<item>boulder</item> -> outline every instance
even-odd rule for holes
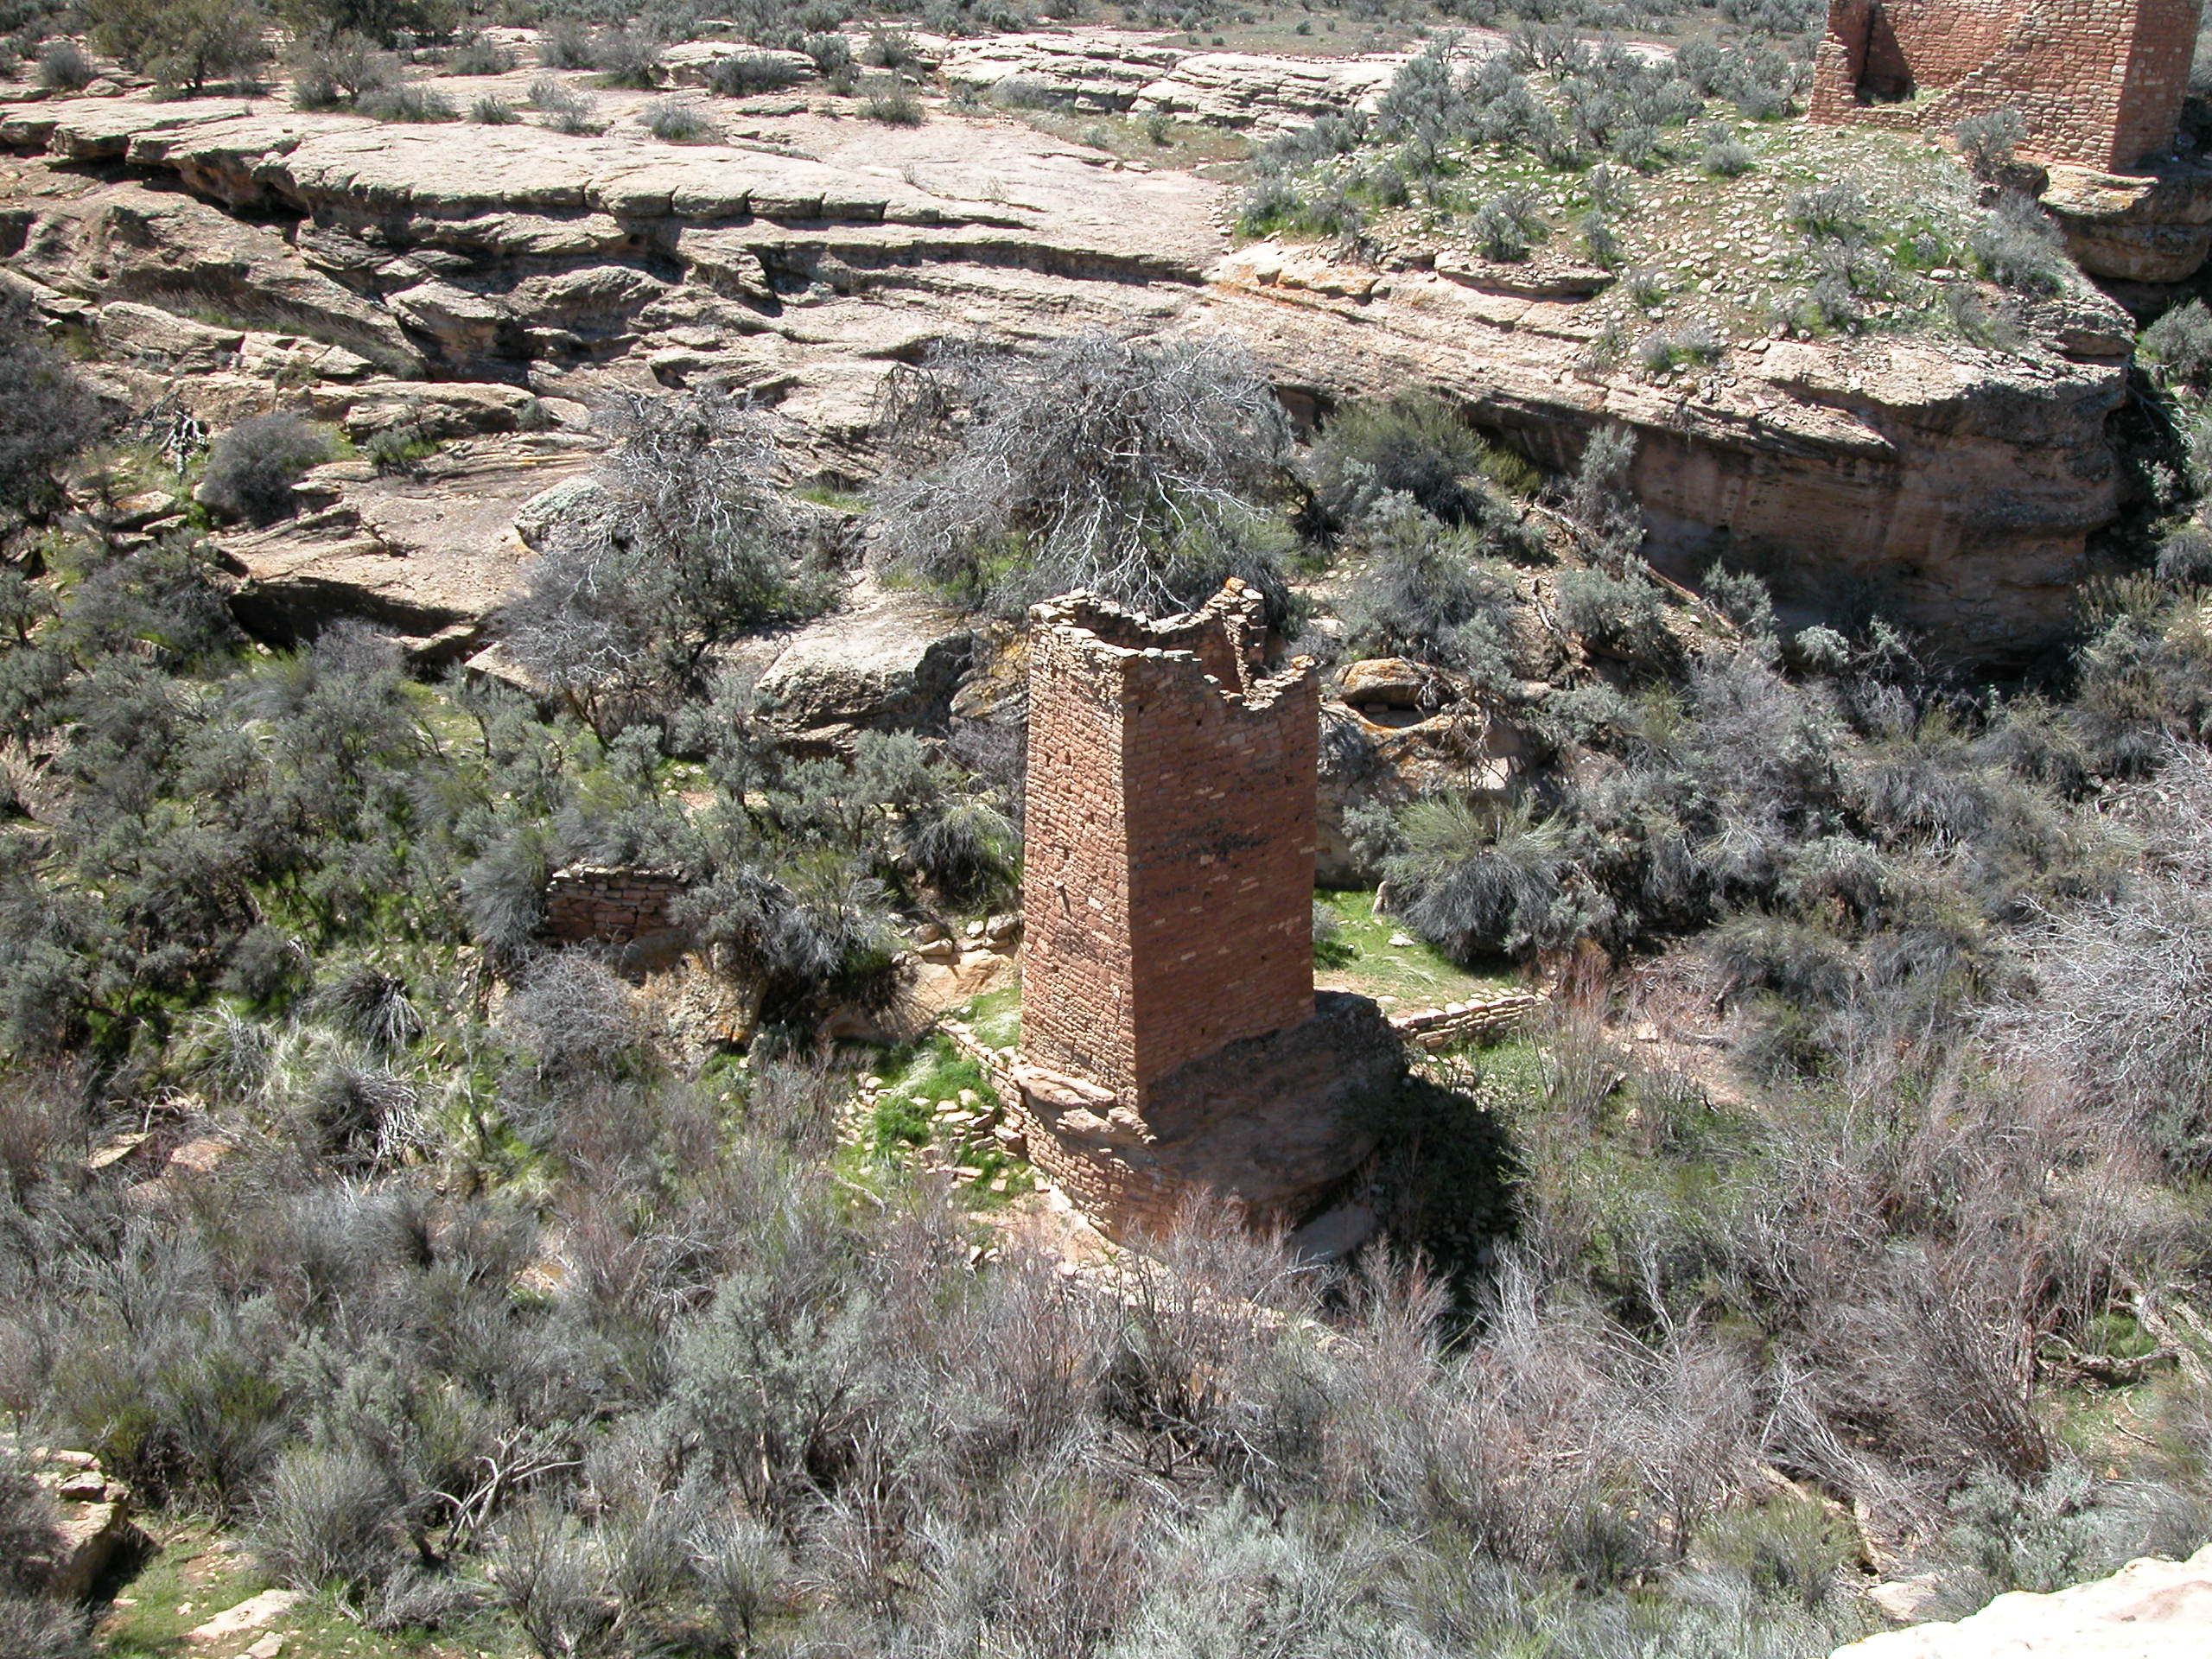
[[[505,299],[507,308],[539,325],[550,324],[569,327],[585,334],[605,336],[626,332],[636,313],[671,293],[671,284],[634,266],[611,263],[531,276],[516,284]]]
[[[838,742],[856,729],[906,730],[940,734],[945,730],[953,691],[973,657],[974,637],[957,617],[919,594],[884,586],[873,574],[862,574],[841,609],[771,644],[772,656],[757,683],[781,721],[804,734]]]
[[[1337,675],[1342,701],[1372,723],[1402,725],[1412,722],[1387,717],[1410,712],[1426,719],[1446,703],[1458,701],[1459,693],[1448,677],[1433,666],[1406,658],[1366,659],[1344,665]]]
[[[358,442],[388,429],[405,428],[425,439],[440,442],[462,436],[533,430],[552,424],[539,399],[526,389],[502,384],[389,382],[348,390],[316,401],[316,413],[338,416],[348,437]]]
[[[156,364],[181,372],[207,372],[232,366],[245,340],[245,330],[221,327],[179,316],[148,305],[115,300],[98,308],[93,329],[103,348],[112,354]]]
[[[52,1500],[54,1528],[46,1542],[29,1560],[31,1579],[57,1598],[79,1600],[90,1595],[114,1556],[137,1536],[130,1518],[132,1502],[129,1488],[108,1478],[91,1452],[32,1446],[20,1451],[32,1477]]]
[[[1438,275],[1464,286],[1503,295],[1548,300],[1587,299],[1606,289],[1615,280],[1614,273],[1595,265],[1556,254],[1540,252],[1523,261],[1488,260],[1464,252],[1440,252],[1433,258],[1433,268]]]
[[[347,348],[307,336],[247,332],[238,351],[238,369],[243,373],[289,385],[358,382],[378,373],[377,365]]]
[[[486,619],[505,598],[531,552],[514,531],[517,513],[556,480],[577,478],[596,462],[595,446],[571,434],[538,433],[462,440],[428,457],[405,474],[380,475],[365,462],[318,467],[302,481],[302,493],[322,508],[267,530],[227,533],[218,543],[238,580],[232,596],[232,610],[246,630],[273,643],[295,644],[338,618],[356,617],[399,636],[419,659],[433,663],[457,659],[480,643]]]
[[[1330,1210],[1305,1223],[1288,1236],[1285,1246],[1293,1257],[1303,1263],[1321,1264],[1339,1261],[1351,1255],[1372,1236],[1380,1223],[1375,1211],[1364,1205],[1352,1204]]]
[[[2200,270],[2212,247],[2212,164],[2195,160],[2176,162],[2149,175],[2120,175],[2072,165],[2051,165],[2042,204],[2057,222],[2077,263],[2092,276],[2128,282],[2169,283],[2187,281]]]
[[[497,300],[433,279],[390,296],[386,302],[392,315],[412,334],[433,341],[438,355],[450,363],[464,363],[493,355],[503,334],[518,324],[515,314]]]
[[[543,552],[555,524],[574,516],[594,517],[611,512],[613,505],[604,486],[589,474],[569,477],[537,493],[517,510],[512,522],[518,538],[533,552]]]
[[[262,1630],[307,1599],[301,1592],[280,1588],[264,1591],[202,1622],[185,1634],[186,1643],[197,1649],[227,1644],[238,1637]]]
[[[2182,1562],[2145,1558],[2132,1562],[2110,1577],[2048,1594],[2017,1592],[1999,1596],[1982,1610],[1960,1621],[1931,1623],[1876,1635],[1835,1650],[1834,1659],[2195,1659],[2212,1649],[2212,1545]]]

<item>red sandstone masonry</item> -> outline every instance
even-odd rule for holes
[[[1305,659],[1271,678],[1255,679],[1262,630],[1259,597],[1235,583],[1197,613],[1154,624],[1083,594],[1065,596],[1033,612],[1025,871],[1024,1054],[1041,1066],[1095,1082],[1138,1108],[1153,1084],[1232,1041],[1294,1026],[1312,1014],[1311,927],[1319,684]]]
[[[563,943],[628,944],[640,937],[675,927],[673,905],[687,887],[683,876],[676,872],[577,865],[566,868],[551,877],[546,893],[546,935]]]
[[[2171,146],[2193,54],[2202,0],[1831,0],[1827,35],[1816,60],[1809,118],[1816,122],[1943,133],[1968,116],[2010,107],[2020,112],[2029,130],[2021,153],[2042,160],[2126,171]]]

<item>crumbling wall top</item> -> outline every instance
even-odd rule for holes
[[[1030,616],[1034,628],[1049,632],[1091,661],[1135,671],[1141,661],[1163,664],[1166,680],[1185,679],[1193,667],[1224,703],[1255,713],[1270,708],[1285,695],[1316,680],[1317,668],[1312,658],[1297,657],[1273,675],[1263,674],[1266,630],[1261,594],[1234,577],[1198,611],[1161,620],[1150,619],[1086,591],[1077,591],[1033,607]]]

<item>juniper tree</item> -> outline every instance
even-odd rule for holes
[[[502,638],[517,663],[604,729],[633,710],[662,711],[681,693],[702,689],[713,649],[747,631],[818,610],[828,596],[823,582],[804,567],[803,531],[779,487],[778,452],[768,416],[723,392],[697,391],[669,397],[627,394],[600,412],[599,423],[617,442],[597,477],[600,496],[556,521],[543,553],[523,574],[521,591],[502,612]]]
[[[1180,611],[1205,600],[1230,575],[1252,582],[1280,612],[1287,596],[1279,563],[1282,531],[1263,504],[1286,484],[1288,423],[1250,355],[1220,338],[1148,345],[1093,330],[1023,355],[972,342],[938,346],[919,368],[893,377],[887,423],[912,469],[886,485],[876,501],[886,556],[893,564],[979,607],[1012,615],[1048,594],[1079,587],[1151,612]]]

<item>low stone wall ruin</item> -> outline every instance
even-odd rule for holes
[[[1433,1009],[1392,1015],[1389,1024],[1406,1039],[1429,1052],[1467,1041],[1497,1040],[1522,1027],[1548,1000],[1541,994],[1526,991],[1499,991]]]
[[[689,885],[678,872],[575,864],[558,872],[550,880],[545,898],[545,932],[550,938],[565,944],[587,943],[623,944],[677,927],[673,907]]]

